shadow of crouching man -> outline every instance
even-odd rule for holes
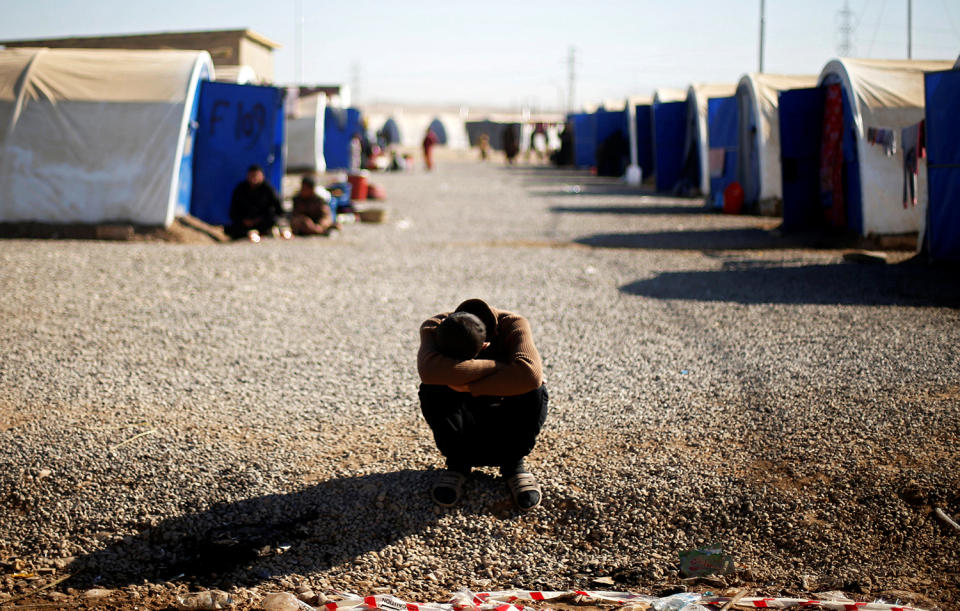
[[[205,511],[171,518],[102,549],[77,558],[67,570],[75,575],[64,585],[80,588],[93,586],[118,588],[127,585],[185,579],[200,587],[240,585],[251,586],[273,577],[329,569],[371,551],[379,550],[409,535],[423,531],[439,519],[428,496],[409,492],[426,488],[432,472],[408,470],[332,479],[296,492],[269,495],[214,505]]]

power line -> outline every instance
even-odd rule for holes
[[[883,0],[878,16],[877,20],[868,50],[867,56],[871,56],[874,44],[882,19],[886,4],[886,0]]]
[[[837,47],[837,52],[840,57],[850,57],[852,50],[852,36],[854,29],[851,20],[853,14],[849,5],[849,0],[845,0],[843,7],[837,12],[837,28],[839,41]]]

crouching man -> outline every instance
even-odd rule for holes
[[[470,299],[459,305],[455,312],[438,314],[421,324],[421,342],[418,354],[418,371],[422,382],[419,392],[422,412],[433,433],[438,448],[446,459],[446,470],[441,472],[431,490],[432,499],[441,506],[453,506],[460,499],[464,482],[474,466],[497,466],[507,483],[514,501],[521,510],[528,511],[541,503],[541,488],[535,477],[524,467],[524,459],[533,449],[547,413],[548,394],[542,380],[541,358],[534,343],[529,322],[519,314],[495,310],[480,299]]]

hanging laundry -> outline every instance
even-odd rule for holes
[[[903,204],[904,208],[917,205],[917,198],[919,167],[919,159],[925,157],[924,125],[922,121],[917,124],[903,128],[901,137],[903,145],[903,174],[904,178],[903,195]]]
[[[711,178],[717,178],[723,176],[725,169],[725,162],[727,149],[722,147],[709,148],[708,155],[710,174]]]
[[[894,130],[889,128],[867,127],[867,141],[872,145],[878,145],[883,147],[885,156],[891,156],[895,154],[897,150]]]
[[[820,190],[821,200],[827,220],[833,227],[844,227],[846,223],[844,200],[843,169],[843,149],[842,145],[843,127],[843,103],[842,88],[840,84],[827,86],[825,99],[820,158]]]

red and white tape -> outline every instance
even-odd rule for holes
[[[627,605],[639,602],[652,604],[660,598],[626,592],[598,591],[526,591],[514,590],[474,593],[468,590],[463,590],[454,594],[449,603],[410,603],[391,595],[383,594],[362,597],[352,594],[336,592],[343,600],[328,602],[320,608],[329,611],[349,609],[355,611],[533,611],[527,607],[515,604],[520,601],[540,602],[560,598],[579,598],[578,602],[598,601]],[[737,606],[761,609],[780,609],[816,607],[833,611],[923,611],[915,607],[882,602],[856,602],[848,600],[825,600],[790,598],[750,597],[738,599]],[[707,606],[720,606],[728,602],[730,597],[702,596],[691,602]]]

